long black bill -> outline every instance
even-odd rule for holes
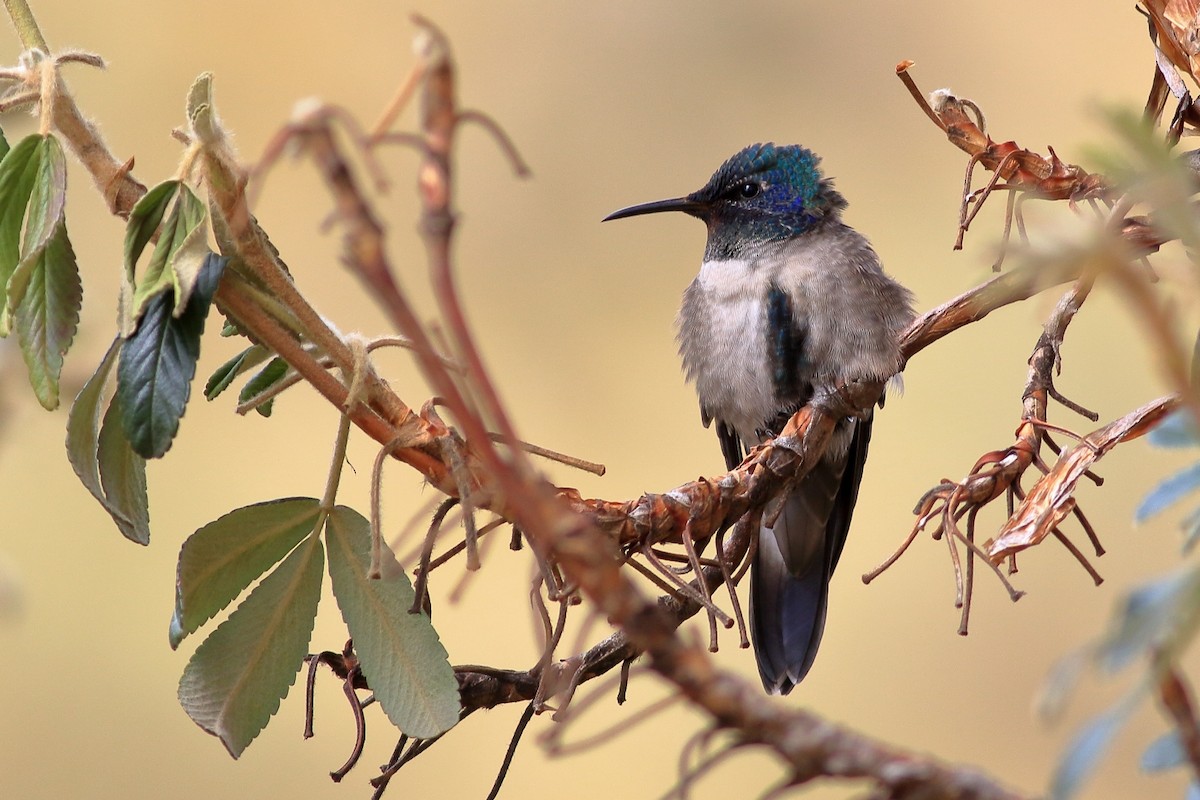
[[[684,197],[657,201],[636,205],[621,209],[610,214],[601,221],[607,221],[647,214],[672,211],[683,212],[696,217],[702,217],[706,207],[703,203]]]

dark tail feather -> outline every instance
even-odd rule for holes
[[[761,678],[768,693],[787,694],[806,676],[815,659],[825,624],[829,581],[844,544],[857,494],[870,435],[871,419],[856,421],[854,435],[845,458],[822,460],[788,498],[773,528],[761,528],[757,555],[751,571],[751,630]]]
[[[759,549],[751,573],[751,629],[760,675],[767,691],[773,694],[787,694],[808,672],[814,660],[823,631],[826,612],[828,580],[821,563],[814,563],[807,573],[797,577],[789,572],[770,529],[763,528],[760,533]]]

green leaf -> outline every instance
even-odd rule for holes
[[[384,577],[377,579],[368,578],[371,541],[368,521],[352,509],[340,505],[330,514],[326,527],[330,573],[334,593],[353,640],[362,671],[389,720],[404,733],[414,738],[426,738],[438,735],[456,725],[460,708],[458,686],[446,652],[426,614],[408,614],[415,593],[398,563],[385,548]]]
[[[215,370],[206,383],[205,394],[206,399],[213,400],[232,384],[236,377],[241,374],[266,360],[270,352],[267,348],[261,345],[252,345],[229,360]]]
[[[1148,493],[1135,511],[1135,521],[1140,523],[1159,513],[1188,494],[1200,487],[1200,462],[1187,467],[1163,480]]]
[[[320,511],[318,500],[309,498],[286,498],[239,508],[202,527],[190,536],[182,546],[178,564],[175,611],[170,624],[169,638],[172,649],[230,603],[243,591],[315,529]]]
[[[136,264],[146,246],[154,236],[180,184],[179,180],[169,180],[156,185],[140,198],[131,211],[126,228],[124,246],[124,260],[125,274],[120,288],[118,308],[118,323],[121,334],[126,337],[131,336],[137,326],[134,309],[134,297],[136,289]]]
[[[82,288],[65,224],[66,164],[62,150],[55,136],[28,136],[0,162],[0,336],[7,336],[15,324],[31,382],[40,403],[49,410],[58,407],[59,385],[63,360],[78,327]]]
[[[193,137],[204,145],[211,145],[220,139],[222,135],[213,110],[212,85],[212,73],[206,72],[198,76],[189,89],[186,106],[186,111]]]
[[[1097,716],[1082,728],[1069,745],[1060,761],[1052,778],[1049,796],[1052,800],[1066,800],[1076,794],[1093,771],[1101,758],[1106,753],[1117,733],[1127,720],[1135,705],[1129,697],[1125,700]]]
[[[232,756],[237,759],[270,720],[291,687],[307,653],[321,591],[323,556],[320,537],[314,536],[288,556],[195,651],[181,677],[178,695],[185,712],[204,730],[220,738]]]
[[[1200,444],[1200,428],[1197,427],[1194,415],[1186,408],[1181,408],[1171,413],[1157,426],[1151,430],[1147,436],[1147,441],[1156,447],[1169,448],[1195,447]]]
[[[109,466],[106,470],[106,478],[102,482],[100,461],[106,464],[118,463],[122,445],[113,434],[120,429],[105,415],[105,435],[101,434],[101,414],[105,384],[117,360],[122,341],[118,337],[110,346],[94,375],[87,381],[73,404],[68,417],[66,446],[69,462],[85,487],[112,517],[123,535],[135,542],[146,544],[149,540],[148,511],[143,490],[139,506],[134,492],[121,492],[112,497],[108,496],[104,484],[115,485]],[[123,449],[132,465],[131,469],[135,475],[139,468],[136,460],[140,460],[129,448],[128,442],[124,440]],[[141,486],[145,486],[144,461],[140,461]],[[100,456],[100,438],[104,439],[104,458]]]
[[[130,521],[130,530],[121,529],[124,534],[140,544],[149,544],[149,523],[148,496],[145,470],[146,460],[133,451],[123,427],[123,415],[120,396],[114,395],[100,427],[97,454],[101,483],[106,499]]]
[[[177,317],[183,314],[201,268],[209,252],[204,238],[204,224],[207,212],[203,204],[188,185],[177,182],[174,201],[166,218],[162,223],[158,240],[133,293],[131,315],[134,321],[140,320],[150,300],[169,291],[174,299],[173,315]],[[132,275],[134,265],[128,258],[135,253],[131,246],[148,237],[144,229],[137,231],[132,238],[127,230],[126,245],[126,276]],[[146,227],[156,207],[147,207]]]
[[[1156,772],[1169,770],[1180,766],[1186,762],[1187,756],[1177,731],[1170,731],[1155,740],[1146,748],[1141,757],[1141,769],[1146,772]]]
[[[167,180],[150,189],[135,205],[131,212],[127,223],[124,246],[124,264],[128,281],[134,284],[136,276],[136,263],[147,244],[151,241],[180,185],[179,180]]]
[[[61,220],[52,236],[37,253],[33,262],[23,261],[10,280],[10,290],[20,286],[20,292],[10,292],[9,299],[20,293],[21,299],[14,313],[16,330],[35,395],[44,408],[52,410],[58,407],[60,398],[60,382],[64,359],[77,331],[82,303],[82,286],[74,252],[69,241],[65,220]],[[22,269],[27,262],[30,266],[29,272]]]
[[[4,134],[2,129],[0,129],[0,161],[9,152],[10,148],[9,144]]]
[[[187,402],[200,348],[200,339],[211,300],[228,259],[210,253],[184,315],[178,318],[172,316],[173,299],[169,291],[152,298],[135,332],[124,344],[118,366],[118,394],[122,399],[123,424],[135,452],[146,458],[160,457],[169,449]]]
[[[5,305],[0,314],[0,335],[6,335],[12,329],[12,318],[33,279],[34,272],[43,267],[45,251],[50,247],[52,241],[59,241],[57,257],[63,257],[62,244],[65,240],[65,213],[66,191],[66,161],[60,145],[55,137],[48,135],[38,138],[34,160],[36,168],[31,192],[28,201],[24,235],[21,247],[20,259],[8,278]],[[74,255],[66,241],[66,248],[72,269],[74,269]]]
[[[7,306],[8,283],[20,260],[22,227],[32,192],[40,174],[42,157],[42,136],[30,135],[25,138],[0,161],[0,315]],[[0,336],[7,336],[7,328],[0,326]]]
[[[239,394],[239,404],[247,403],[272,388],[288,374],[289,366],[285,360],[277,356],[271,360],[268,364],[248,381]],[[270,417],[273,404],[273,399],[257,406],[256,410],[264,417]]]

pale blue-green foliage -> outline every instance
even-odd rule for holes
[[[1147,772],[1158,772],[1176,768],[1183,765],[1187,757],[1177,731],[1169,731],[1152,742],[1144,751],[1141,758],[1141,768]]]
[[[1136,588],[1119,602],[1104,636],[1083,650],[1069,655],[1056,671],[1053,682],[1047,686],[1043,706],[1049,709],[1059,709],[1065,701],[1065,695],[1078,685],[1081,670],[1089,664],[1111,674],[1137,663],[1147,664],[1146,673],[1117,703],[1082,726],[1064,752],[1051,782],[1050,797],[1057,800],[1073,797],[1103,757],[1117,734],[1133,712],[1154,690],[1163,669],[1173,663],[1192,638],[1200,622],[1200,570],[1188,566]],[[1182,763],[1177,755],[1178,744],[1169,734],[1152,742],[1143,755],[1142,764],[1147,771],[1162,771]]]
[[[1196,462],[1162,480],[1145,496],[1135,512],[1135,520],[1140,523],[1159,513],[1200,488],[1200,462]],[[1165,448],[1180,448],[1200,446],[1200,431],[1190,410],[1181,408],[1170,416],[1146,437],[1152,445]],[[1185,516],[1182,525],[1184,532],[1184,551],[1189,551],[1200,537],[1200,505]]]
[[[1200,627],[1200,569],[1188,566],[1133,589],[1118,605],[1104,637],[1081,652],[1068,657],[1060,671],[1076,679],[1083,665],[1091,664],[1111,674],[1139,662],[1147,665],[1146,673],[1122,699],[1084,725],[1069,744],[1052,779],[1050,797],[1060,800],[1074,796],[1103,756],[1131,713],[1153,692],[1165,669],[1169,669]],[[1164,478],[1143,499],[1135,512],[1136,522],[1144,522],[1200,488],[1200,461]],[[1174,412],[1148,435],[1149,443],[1159,448],[1180,448],[1200,446],[1200,431],[1189,408]],[[1148,772],[1160,772],[1187,766],[1187,759],[1177,732],[1171,730],[1149,744],[1141,758],[1141,768]],[[1184,516],[1184,552],[1188,552],[1200,536],[1200,506]],[[1074,681],[1060,677],[1053,685],[1048,703],[1057,706]],[[1190,784],[1186,800],[1200,800],[1200,788],[1194,783]]]

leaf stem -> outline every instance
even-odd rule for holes
[[[336,496],[345,460],[351,424],[351,417],[349,413],[342,413],[339,417],[339,425],[328,477],[323,497],[320,506],[327,515],[333,511],[336,501]]]
[[[49,47],[26,0],[4,0],[4,4],[24,48],[29,49],[37,48],[49,54]]]

